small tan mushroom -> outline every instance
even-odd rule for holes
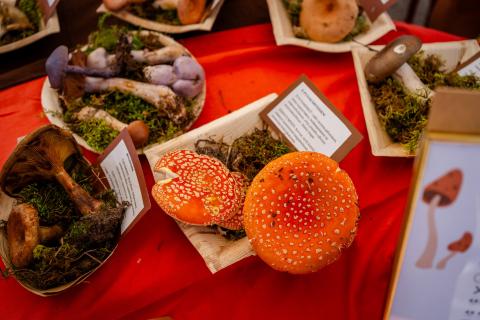
[[[177,9],[177,14],[180,21],[183,25],[192,24],[200,22],[202,18],[205,11],[206,4],[206,0],[178,0]]]
[[[470,247],[473,241],[473,237],[471,233],[469,232],[465,232],[461,238],[453,242],[448,245],[448,250],[451,251],[451,252],[437,263],[436,268],[439,269],[443,269],[445,268],[448,261],[452,258],[458,253],[463,253],[467,251]]]
[[[435,211],[437,207],[444,207],[449,205],[456,200],[460,190],[463,178],[462,170],[454,169],[442,176],[425,187],[423,195],[423,201],[429,204],[427,215],[428,223],[428,236],[425,248],[422,254],[416,262],[416,266],[419,268],[431,268],[436,254],[437,249],[438,237],[435,220]]]
[[[33,260],[33,251],[38,244],[57,239],[61,236],[63,232],[62,228],[58,226],[46,227],[40,227],[39,222],[39,218],[37,210],[31,205],[23,203],[13,207],[8,219],[7,226],[7,234],[10,258],[13,265],[19,268],[27,266]]]
[[[316,41],[332,43],[340,41],[344,38],[351,32],[355,25],[358,12],[358,5],[356,0],[303,0],[300,15],[300,25],[310,39]]]
[[[113,11],[117,11],[121,9],[130,4],[139,3],[145,2],[145,0],[103,0],[103,3],[107,9]]]

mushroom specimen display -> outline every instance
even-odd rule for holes
[[[319,153],[309,152],[292,152],[272,161],[264,167],[254,179],[247,193],[243,213],[246,233],[257,255],[274,269],[291,273],[298,274],[314,272],[331,263],[340,257],[342,250],[350,246],[355,236],[359,217],[359,210],[357,204],[357,195],[353,184],[347,173],[339,168],[335,161]]]
[[[462,171],[458,169],[453,169],[425,187],[423,195],[423,201],[429,204],[427,215],[427,242],[422,254],[416,262],[416,266],[419,268],[431,268],[437,251],[438,237],[435,219],[435,212],[437,207],[444,207],[449,205],[456,200],[461,188],[463,177]]]
[[[177,150],[166,154],[155,164],[154,171],[158,179],[152,190],[153,197],[162,209],[173,218],[186,223],[197,225],[204,225],[221,224],[235,216],[240,208],[244,186],[240,183],[244,181],[231,173],[219,160],[188,150]]]
[[[470,247],[473,241],[473,237],[471,233],[469,232],[465,232],[461,238],[453,242],[448,245],[448,249],[450,253],[439,261],[436,266],[437,269],[443,269],[445,268],[448,261],[452,258],[458,253],[463,253],[467,251]]]
[[[7,231],[9,251],[10,257],[12,264],[19,268],[27,266],[33,258],[33,251],[38,244],[50,241],[50,240],[57,239],[63,234],[62,228],[58,226],[44,227],[40,227],[38,213],[36,209],[30,205],[23,203],[13,207],[8,219],[7,226]]]
[[[387,45],[370,60],[365,67],[365,75],[367,80],[372,83],[378,83],[382,81],[386,78],[391,75],[403,84],[405,88],[411,93],[424,98],[430,98],[433,93],[419,78],[407,62],[412,56],[420,50],[422,43],[416,36],[405,35],[397,38]]]
[[[334,43],[342,40],[351,32],[355,25],[359,10],[356,0],[303,0],[300,15],[300,27],[302,27],[308,38],[317,41]]]

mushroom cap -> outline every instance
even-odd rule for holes
[[[232,218],[237,212],[241,204],[242,191],[236,179],[226,167],[217,159],[188,150],[176,150],[165,154],[155,165],[154,171],[168,174],[170,178],[157,181],[152,190],[153,197],[162,209],[169,215],[176,219],[189,224],[204,225],[219,224]]]
[[[310,39],[316,41],[332,43],[340,41],[351,32],[355,25],[358,14],[358,5],[356,0],[303,0],[300,15],[300,25]]]
[[[217,225],[230,230],[240,230],[244,228],[243,219],[243,204],[245,200],[246,195],[246,191],[248,187],[248,178],[241,173],[237,172],[232,172],[232,176],[234,177],[242,191],[241,204],[235,215],[227,221],[221,222]]]
[[[463,176],[461,169],[453,169],[437,179],[425,187],[423,195],[423,202],[430,203],[434,197],[438,195],[441,199],[438,205],[441,207],[450,205],[454,201],[456,200],[462,184]]]
[[[32,133],[28,135],[19,143],[5,163],[0,174],[0,186],[3,192],[12,197],[16,197],[23,187],[33,182],[37,181],[54,180],[54,176],[55,172],[54,167],[57,165],[64,165],[65,160],[74,155],[78,155],[78,160],[82,159],[81,152],[71,133],[54,125],[48,125],[38,129]]]
[[[140,120],[136,120],[132,122],[127,126],[127,130],[133,141],[134,145],[138,148],[143,146],[148,142],[149,136],[149,128],[145,123],[144,121]]]
[[[13,207],[8,219],[7,226],[7,234],[10,257],[12,264],[19,268],[27,266],[33,258],[33,250],[38,245],[39,239],[39,219],[37,210],[32,206],[28,204],[19,204]]]
[[[471,233],[469,232],[465,232],[461,238],[456,241],[453,242],[448,245],[448,250],[456,252],[460,252],[462,253],[468,250],[471,245],[473,241],[473,237]]]
[[[113,11],[117,11],[121,9],[130,3],[132,1],[126,0],[103,0],[103,3],[107,9]]]
[[[177,14],[180,21],[182,25],[192,24],[200,22],[204,13],[206,5],[206,0],[178,0],[177,9]]]
[[[58,89],[62,88],[63,80],[65,76],[65,69],[68,63],[68,49],[65,45],[61,45],[54,50],[47,59],[45,65],[46,72],[48,76],[49,81],[52,88]]]
[[[392,74],[411,58],[414,54],[420,50],[422,43],[420,39],[414,36],[408,35],[398,37],[387,45],[371,59],[368,62],[365,67],[365,74],[368,81],[372,83],[378,83]]]
[[[356,233],[359,210],[357,204],[357,195],[353,184],[347,173],[339,168],[337,162],[319,153],[311,152],[291,152],[267,164],[254,179],[248,190],[243,210],[244,216],[245,231],[257,255],[274,269],[296,274],[314,272],[335,261],[341,254],[342,250],[351,244]]]

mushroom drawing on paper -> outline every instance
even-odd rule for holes
[[[436,229],[435,214],[437,207],[444,207],[449,205],[456,200],[461,187],[463,176],[462,172],[458,169],[453,169],[426,186],[423,195],[423,201],[429,204],[427,215],[427,242],[422,254],[416,262],[416,266],[419,268],[431,268],[436,254],[438,241],[438,234]]]
[[[471,233],[469,232],[465,232],[461,238],[449,244],[447,248],[451,252],[443,258],[437,263],[436,268],[439,269],[443,269],[445,268],[448,261],[452,258],[458,253],[463,253],[467,251],[470,247],[473,241],[473,237]]]

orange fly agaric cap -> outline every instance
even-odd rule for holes
[[[337,162],[319,153],[309,152],[294,152],[285,155],[267,164],[254,179],[247,193],[243,211],[246,234],[259,257],[276,270],[299,274],[314,272],[331,263],[339,257],[343,249],[350,246],[356,233],[359,214],[357,203],[357,195],[353,184],[347,173],[339,168]]]
[[[242,193],[242,187],[228,169],[217,159],[188,150],[177,150],[165,154],[156,164],[154,170],[157,174],[163,175],[152,188],[153,197],[162,209],[169,215],[176,219],[189,224],[204,225],[220,224],[232,218],[237,212],[241,205]]]

